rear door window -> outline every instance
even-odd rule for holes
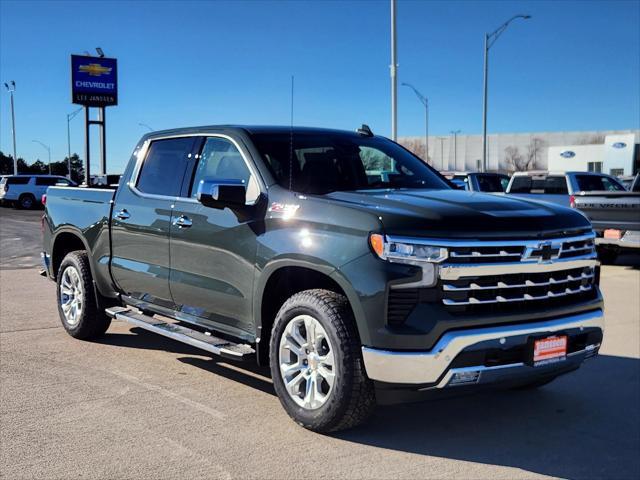
[[[497,175],[477,175],[477,179],[480,191],[485,192],[504,192],[504,188],[501,181],[501,177]]]
[[[27,185],[32,177],[26,176],[15,176],[13,177],[7,177],[6,182],[7,184],[12,185]]]
[[[152,141],[138,177],[136,188],[144,193],[167,196],[178,196],[180,191],[187,167],[191,162],[192,153],[197,137],[185,137]]]
[[[624,187],[619,183],[611,178],[605,176],[593,175],[576,175],[576,181],[578,185],[579,191],[625,191]]]
[[[52,186],[62,182],[62,180],[58,178],[54,177],[36,177],[36,182],[34,183],[38,186]]]

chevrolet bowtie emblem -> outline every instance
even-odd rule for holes
[[[99,76],[111,73],[112,67],[104,67],[101,65],[96,63],[92,63],[87,65],[79,65],[79,71],[85,73],[89,74],[91,76],[95,76],[99,77]]]

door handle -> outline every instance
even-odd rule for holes
[[[187,217],[183,215],[180,215],[173,223],[173,225],[178,227],[179,228],[187,228],[192,226],[192,221]]]
[[[117,219],[122,220],[126,220],[130,218],[130,215],[126,209],[122,209],[122,210],[116,213],[115,216]]]

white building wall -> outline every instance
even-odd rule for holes
[[[640,143],[640,130],[549,132],[508,133],[488,135],[488,170],[508,170],[508,166],[505,161],[505,149],[510,146],[516,147],[521,154],[526,154],[528,147],[534,138],[539,138],[544,142],[542,150],[539,154],[536,167],[540,169],[548,169],[548,148],[555,147],[577,145],[581,146],[587,143],[601,144],[606,136],[622,136],[628,139],[633,137],[633,142],[629,141],[625,142],[632,151],[634,144]],[[439,170],[477,170],[477,161],[482,158],[482,136],[458,134],[457,139],[457,156],[453,144],[454,135],[429,136],[429,151],[430,163]],[[412,143],[418,146],[417,154],[424,157],[424,137],[402,137],[398,140],[407,146]]]

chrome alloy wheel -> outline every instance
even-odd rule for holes
[[[325,404],[332,392],[336,374],[336,364],[333,348],[326,332],[318,320],[309,315],[299,315],[292,319],[286,326],[280,340],[279,355],[279,363],[281,376],[286,390],[291,398],[300,406],[308,410],[316,409]]]
[[[60,304],[67,324],[72,327],[78,324],[82,313],[83,305],[83,289],[80,275],[76,268],[72,266],[68,266],[63,272],[60,283]]]

